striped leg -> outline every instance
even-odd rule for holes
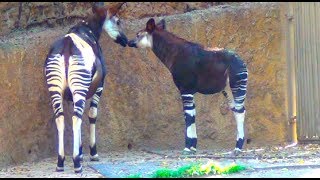
[[[182,99],[186,125],[185,132],[185,148],[183,151],[184,154],[196,153],[197,137],[196,130],[195,117],[196,113],[194,100],[192,94],[183,94],[181,95]]]
[[[81,134],[81,127],[79,130],[79,160],[82,161],[83,161],[83,149],[82,142],[81,137],[82,139]],[[73,102],[73,106],[74,108],[74,104]]]
[[[63,61],[64,61],[63,57],[59,54],[54,54],[56,55],[49,55],[46,61],[45,68],[45,72],[47,83],[48,88],[51,98],[51,100],[55,116],[55,120],[57,128],[58,134],[58,160],[57,164],[56,171],[64,171],[64,162],[65,158],[64,149],[64,132],[65,126],[64,122],[63,103],[63,96],[62,96],[65,85],[66,87],[65,69]]]
[[[82,148],[83,150],[82,146],[83,148],[82,143],[81,137],[82,139],[81,134],[81,127],[79,130],[79,157],[80,161],[83,161],[83,153]]]
[[[82,118],[85,106],[86,96],[88,92],[89,87],[91,83],[91,71],[85,67],[86,66],[82,64],[83,60],[78,57],[74,56],[71,58],[70,56],[69,63],[69,73],[68,80],[70,89],[73,96],[74,108],[74,113],[72,118],[73,126],[74,145],[73,146],[73,155],[74,169],[76,173],[82,172],[82,167],[80,161],[81,161],[80,154],[81,128]]]
[[[106,76],[107,70],[106,72],[106,67],[104,58],[101,47],[99,46],[98,60],[99,58],[100,60],[102,71],[102,79],[94,95],[90,104],[89,116],[90,128],[90,146],[89,144],[90,152],[90,160],[93,161],[99,161],[99,157],[97,152],[96,141],[96,128],[97,110],[99,101],[102,94],[104,84],[104,80]]]
[[[234,99],[234,106],[232,109],[237,125],[237,138],[235,150],[240,152],[242,148],[244,143],[244,127],[245,109],[244,105],[245,101],[247,87],[248,73],[246,68],[244,67],[239,73],[235,74],[235,76],[231,78],[230,79],[230,85],[231,89]]]
[[[97,89],[97,90],[94,95],[90,105],[89,115],[90,129],[90,147],[89,145],[90,151],[90,160],[93,161],[98,161],[99,159],[99,157],[96,148],[96,139],[95,134],[96,126],[97,110],[99,101],[102,94],[104,81],[102,81]]]

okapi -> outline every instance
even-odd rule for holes
[[[135,38],[128,42],[128,47],[145,48],[151,48],[154,53],[168,69],[171,73],[173,80],[181,95],[183,106],[185,121],[185,147],[182,154],[192,154],[196,153],[197,137],[195,119],[196,112],[194,99],[193,97],[195,93],[208,94],[214,94],[220,92],[228,99],[229,108],[233,111],[237,126],[237,133],[236,144],[234,152],[236,155],[241,152],[244,142],[244,126],[245,110],[244,103],[246,95],[248,74],[246,65],[238,55],[225,49],[213,48],[214,49],[205,48],[199,44],[187,41],[167,31],[165,27],[165,21],[161,20],[157,25],[152,17],[146,24],[146,28],[138,32]],[[228,80],[233,96],[233,100],[229,97],[225,89]]]
[[[73,114],[72,118],[73,134],[73,153],[74,171],[77,173],[82,172],[82,167],[80,161],[83,160],[81,136],[81,124],[86,100],[92,98],[90,105],[89,115],[90,129],[90,160],[95,161],[99,160],[96,147],[95,130],[98,103],[103,91],[104,81],[107,72],[104,57],[101,48],[98,42],[103,28],[111,38],[117,43],[126,48],[127,38],[123,32],[120,19],[116,14],[124,3],[111,6],[102,6],[95,3],[92,7],[93,14],[70,29],[66,35],[53,43],[46,59],[44,67],[48,89],[50,94],[55,117],[55,120],[58,132],[58,159],[56,171],[64,171],[64,162],[65,158],[64,149],[64,123],[63,100],[73,101]]]

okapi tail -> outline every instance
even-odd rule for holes
[[[234,101],[233,100],[228,94],[225,90],[222,90],[222,93],[227,100],[230,110],[231,109],[235,108],[234,107]]]
[[[234,101],[234,108],[232,108],[232,110],[239,113],[243,113],[245,111],[245,107],[244,106],[247,89],[248,73],[246,64],[244,62],[238,55],[234,54],[232,59],[230,63],[229,71],[229,84],[233,95]]]
[[[65,67],[65,71],[66,77],[68,80],[68,72],[69,62],[69,58],[71,55],[71,48],[73,44],[73,42],[70,36],[66,36],[63,40],[64,47],[63,48],[63,52],[60,53],[64,56]]]
[[[72,48],[74,45],[74,44],[70,36],[65,36],[63,40],[63,45],[64,43],[63,49],[61,53],[62,54],[64,58],[65,70],[65,74],[66,80],[68,79],[69,63],[70,56],[72,55]],[[64,98],[68,100],[68,101],[72,101],[73,100],[71,91],[70,90],[68,86],[64,94]]]

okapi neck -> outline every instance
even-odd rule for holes
[[[88,18],[85,22],[86,26],[88,26],[91,30],[97,41],[99,40],[102,30],[102,28],[105,18],[103,19],[96,16],[92,16]]]
[[[175,53],[177,49],[177,44],[173,41],[176,41],[175,37],[174,37],[170,34],[167,32],[160,30],[154,30],[154,31],[152,34],[153,42],[152,49],[154,53],[162,62],[170,71],[174,60],[172,57]]]

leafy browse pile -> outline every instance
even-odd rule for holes
[[[207,175],[212,174],[229,174],[238,172],[246,169],[246,167],[241,165],[238,165],[234,163],[228,166],[222,167],[212,161],[210,161],[206,164],[196,163],[188,165],[183,166],[179,168],[176,170],[168,169],[166,168],[157,170],[151,177],[154,178],[179,178],[199,176]],[[128,178],[142,178],[141,174],[136,174],[128,176]]]

